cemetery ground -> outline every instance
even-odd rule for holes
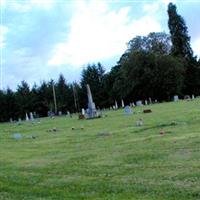
[[[134,108],[137,114],[126,115],[122,109],[115,111],[105,111],[106,117],[92,120],[78,120],[77,116],[70,117],[42,118],[40,123],[24,122],[20,125],[8,123],[4,123],[0,125],[0,199],[3,200],[40,200],[66,200],[64,199],[77,200],[85,199],[92,200],[129,200],[163,200],[167,199],[180,200],[200,199],[200,98],[193,101],[185,101],[157,104]],[[18,133],[22,134],[22,139],[13,139],[13,133]],[[136,126],[136,121],[141,118],[143,121],[143,126]],[[146,113],[138,112],[146,108],[152,110],[152,113]],[[56,127],[55,131],[51,130]]]

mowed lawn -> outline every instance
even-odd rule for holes
[[[91,200],[137,200],[163,200],[167,199],[180,200],[200,199],[200,98],[193,101],[185,101],[157,104],[150,106],[137,107],[133,109],[137,114],[125,115],[123,110],[113,111],[104,111],[105,118],[90,120],[78,120],[76,115],[72,118],[66,117],[58,117],[54,119],[42,118],[40,123],[22,122],[22,125],[6,123],[0,124],[0,200],[19,200],[63,200],[67,199],[78,200],[86,199]],[[21,133],[24,137],[18,141],[11,137],[15,133]],[[144,125],[140,127],[136,127],[136,119],[143,118]],[[153,113],[143,114],[141,111],[146,108],[152,109]],[[55,133],[46,131],[55,127],[59,130]],[[35,139],[27,138],[31,135],[35,136]],[[161,135],[159,131],[163,131],[166,133]]]

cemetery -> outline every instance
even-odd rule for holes
[[[199,155],[200,127],[200,99],[196,97],[193,101],[181,100],[173,102],[142,105],[140,104],[134,107],[127,106],[121,107],[116,110],[105,110],[101,112],[106,116],[92,120],[78,120],[78,115],[73,113],[71,118],[67,115],[28,120],[29,116],[26,113],[26,119],[21,121],[20,127],[17,122],[4,123],[0,124],[0,150],[1,154],[0,159],[1,168],[0,173],[0,199],[6,199],[10,200],[15,199],[86,199],[141,199],[156,200],[171,199],[178,200],[199,199],[200,195],[199,184],[199,167],[200,159]],[[141,111],[145,109],[152,110],[152,112],[147,114]]]
[[[200,42],[198,21],[200,12],[199,1],[171,1],[166,0],[150,1],[127,1],[119,0],[115,1],[97,0],[62,1],[50,0],[1,0],[0,4],[1,8],[0,43],[1,54],[0,71],[0,200],[200,200]]]

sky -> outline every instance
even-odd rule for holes
[[[79,81],[82,69],[91,64],[101,62],[107,72],[115,65],[126,49],[128,41],[138,35],[146,35],[151,32],[158,32],[163,31],[167,33],[169,32],[167,24],[168,19],[167,12],[167,6],[170,0],[0,0],[1,4],[0,43],[1,56],[0,77],[0,89],[7,89],[8,87],[15,90],[23,79],[31,86],[35,83],[39,85],[43,79],[47,81],[51,79],[57,80],[61,72],[65,77],[68,82]],[[191,45],[195,55],[200,56],[200,28],[199,24],[200,14],[200,0],[171,0],[176,4],[178,13],[183,17],[186,23],[191,40]]]

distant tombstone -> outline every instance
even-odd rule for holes
[[[115,109],[118,109],[118,104],[116,100],[115,101]]]
[[[177,102],[179,99],[178,95],[175,95],[174,98],[174,102]]]
[[[145,105],[148,105],[148,101],[146,99],[145,101]]]
[[[93,118],[99,117],[99,115],[96,109],[95,103],[93,101],[92,95],[89,84],[86,85],[87,90],[88,102],[87,117],[88,118],[90,119]]]
[[[125,113],[128,114],[132,114],[132,108],[131,110],[130,106],[126,106],[124,109]]]
[[[184,98],[184,99],[190,101],[188,100],[192,100],[191,99],[189,95],[185,95]]]
[[[136,121],[136,126],[142,126],[143,125],[143,121],[144,120],[140,119]]]
[[[70,112],[68,110],[67,112],[67,116],[70,116]]]
[[[10,119],[10,123],[13,123],[13,119],[11,117]]]
[[[151,113],[153,111],[150,109],[147,109],[143,110],[143,113]]]
[[[132,104],[132,107],[135,107],[134,101]]]
[[[54,113],[52,111],[48,111],[47,115],[48,113],[48,117],[53,118],[54,117]]]
[[[196,99],[195,98],[194,94],[193,96],[192,94],[192,100]]]
[[[82,113],[81,111],[82,115],[85,115],[85,110],[86,109],[82,108]]]
[[[33,113],[33,117],[36,118],[37,118],[37,115],[35,111]]]
[[[21,123],[21,118],[18,118],[18,123]]]
[[[138,106],[142,106],[142,101],[140,100],[136,102],[137,107]]]
[[[29,121],[29,118],[27,112],[26,115],[26,121]]]
[[[158,102],[156,98],[155,101],[156,104]]]
[[[132,107],[132,103],[128,104],[131,106],[129,107]]]
[[[62,111],[59,111],[58,114],[60,116],[62,116]]]
[[[149,99],[149,103],[152,104],[152,100],[150,96]]]
[[[121,103],[122,108],[124,108],[124,102],[122,98]]]
[[[22,138],[22,135],[19,133],[14,133],[13,136],[14,139],[18,140]]]
[[[34,121],[32,120],[34,120],[33,114],[34,113],[30,112],[30,120]]]
[[[112,107],[113,111],[114,110],[116,109],[114,104]]]

